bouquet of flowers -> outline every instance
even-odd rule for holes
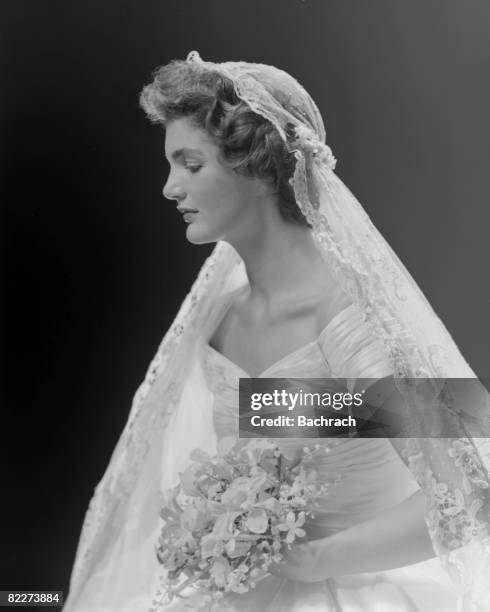
[[[160,512],[165,523],[162,528],[157,549],[157,556],[164,569],[162,591],[157,592],[167,603],[177,596],[183,597],[182,591],[190,586],[194,595],[185,599],[190,606],[218,610],[223,598],[229,593],[244,593],[255,586],[256,582],[267,575],[270,564],[282,560],[281,549],[306,535],[303,526],[306,516],[313,516],[316,500],[325,494],[331,483],[319,484],[316,473],[309,465],[314,453],[326,451],[326,447],[306,448],[300,460],[293,465],[272,441],[262,439],[240,440],[226,438],[220,442],[218,454],[213,458],[197,448],[192,452],[190,465],[181,475],[181,481],[171,493],[167,504]]]

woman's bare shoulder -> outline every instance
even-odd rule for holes
[[[240,309],[245,296],[248,292],[248,286],[241,286],[228,291],[222,295],[216,305],[215,319],[215,327],[212,336],[209,340],[209,343],[216,348],[221,346],[225,335],[230,326],[230,324],[236,317]]]

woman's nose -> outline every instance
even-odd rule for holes
[[[174,180],[169,176],[163,188],[163,194],[166,199],[180,201],[185,197],[185,193],[182,187]]]

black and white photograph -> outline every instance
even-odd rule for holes
[[[1,79],[3,394],[0,608],[82,612],[490,612],[490,186],[490,2],[486,0],[145,0],[63,1],[6,0],[0,21]]]

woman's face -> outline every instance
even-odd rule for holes
[[[200,244],[226,240],[232,243],[239,241],[256,225],[261,203],[263,203],[265,188],[264,182],[254,178],[244,177],[222,165],[218,159],[219,149],[204,130],[197,127],[187,118],[179,118],[168,123],[166,127],[165,153],[170,165],[170,172],[163,191],[164,197],[178,201],[178,208],[187,224],[186,236],[191,243]]]

